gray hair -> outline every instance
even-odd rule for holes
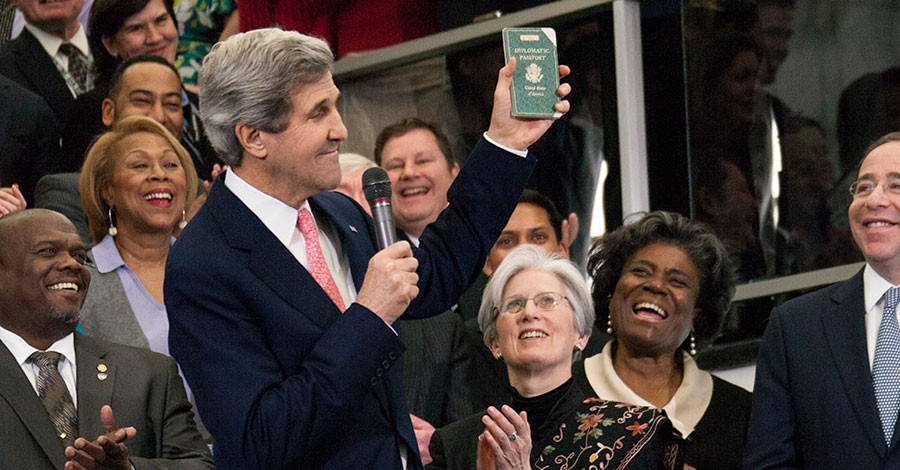
[[[355,153],[339,153],[339,162],[342,173],[350,173],[360,168],[371,168],[377,166],[373,161],[362,155]]]
[[[332,70],[333,54],[325,41],[292,31],[285,31],[275,28],[267,28],[234,35],[227,40],[216,44],[205,58],[199,78],[201,115],[210,142],[225,164],[240,166],[243,149],[235,134],[235,127],[241,123],[269,133],[279,133],[287,128],[292,109],[292,97],[301,86],[318,81]]]
[[[566,288],[565,294],[573,310],[574,327],[579,336],[590,336],[595,316],[592,299],[584,276],[574,263],[561,257],[556,253],[548,253],[541,248],[533,245],[522,245],[510,251],[493,275],[485,288],[477,320],[484,337],[485,344],[489,346],[497,337],[496,323],[505,287],[512,278],[521,272],[531,270],[554,274]],[[580,355],[576,352],[573,358],[577,359]]]

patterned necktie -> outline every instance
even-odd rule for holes
[[[872,373],[877,404],[886,441],[889,446],[900,409],[900,327],[897,320],[896,308],[900,299],[900,287],[893,287],[886,292],[884,299],[883,317],[878,330],[874,356]]]
[[[89,73],[89,66],[86,57],[82,54],[80,50],[70,43],[63,43],[59,49],[68,59],[68,71],[71,76],[78,84],[84,92],[87,90],[87,80]]]
[[[62,357],[61,353],[36,351],[29,357],[29,361],[35,364],[40,368],[36,382],[38,395],[47,411],[52,422],[65,446],[71,446],[77,436],[78,417],[73,401],[65,383],[58,369],[58,363]]]
[[[329,270],[319,244],[317,232],[315,224],[309,211],[305,208],[298,211],[298,226],[305,241],[310,274],[335,304],[342,313],[346,309],[339,290]]]

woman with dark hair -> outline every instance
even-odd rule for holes
[[[172,0],[95,0],[91,9],[88,25],[89,35],[89,44],[102,82],[108,82],[118,64],[131,57],[139,55],[156,55],[164,58],[171,63],[175,61],[178,42],[178,36]]]
[[[750,408],[750,393],[699,369],[691,357],[716,336],[734,293],[733,267],[724,246],[706,225],[673,213],[658,211],[642,215],[638,220],[606,234],[592,248],[587,267],[593,282],[592,292],[598,325],[605,324],[613,338],[600,353],[584,360],[585,387],[601,398],[665,410],[684,440],[684,465],[696,468],[740,468]]]

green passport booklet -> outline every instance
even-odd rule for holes
[[[545,118],[558,118],[562,115],[554,110],[554,105],[559,99],[556,91],[559,86],[559,81],[556,34],[552,28],[504,28],[502,32],[506,63],[513,57],[518,61],[511,85],[512,115],[518,117]]]

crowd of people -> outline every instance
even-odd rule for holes
[[[900,132],[887,133],[864,150],[850,187],[849,229],[867,264],[853,278],[779,305],[764,330],[754,394],[702,370],[694,358],[722,334],[738,280],[752,260],[764,266],[754,174],[721,143],[748,138],[757,113],[759,80],[771,80],[786,52],[775,30],[765,51],[745,35],[721,36],[699,76],[718,97],[697,104],[697,119],[721,118],[726,125],[700,128],[695,142],[708,165],[698,170],[698,218],[662,211],[635,214],[594,241],[585,241],[576,214],[562,215],[550,197],[526,187],[542,156],[536,143],[556,125],[553,119],[521,119],[511,116],[510,84],[518,64],[513,59],[496,72],[489,118],[465,159],[443,126],[414,115],[382,127],[370,156],[340,152],[353,129],[345,125],[333,57],[370,46],[341,40],[339,29],[326,39],[268,25],[275,18],[292,18],[291,28],[314,32],[333,22],[355,32],[356,23],[325,7],[309,19],[274,1],[266,16],[250,2],[92,1],[86,28],[79,20],[84,1],[12,0],[26,21],[19,37],[0,46],[0,95],[18,132],[0,146],[9,153],[0,171],[0,395],[0,468],[95,469],[185,468],[565,469],[892,468],[899,465],[900,337],[896,308],[900,298],[900,145]],[[783,115],[782,146],[796,149],[782,170],[803,184],[785,193],[784,216],[807,242],[791,263],[812,267],[828,243],[806,219],[808,212],[823,213],[831,174],[821,170],[824,131],[814,120]],[[398,242],[380,247],[360,174],[376,166],[388,177]],[[570,113],[573,85],[563,79],[555,111]],[[575,242],[589,247],[584,267],[570,258]],[[416,24],[409,36],[432,33],[438,22]],[[561,64],[560,77],[579,72]],[[179,30],[176,19],[200,32]]]

